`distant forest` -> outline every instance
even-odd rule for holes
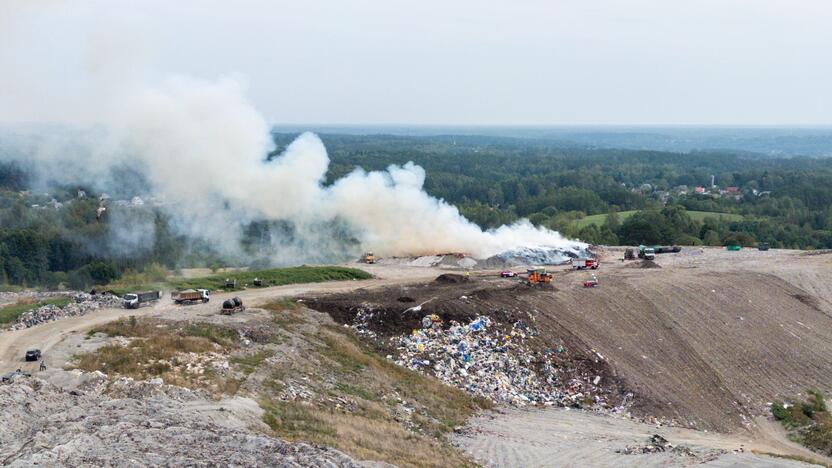
[[[321,135],[333,161],[329,176],[332,181],[359,166],[372,171],[411,161],[427,169],[426,189],[431,194],[458,206],[465,217],[488,229],[526,217],[538,225],[593,243],[612,244],[666,243],[719,245],[734,244],[749,246],[763,241],[782,248],[832,248],[832,158],[773,158],[752,153],[708,152],[681,153],[572,147],[545,140],[466,136],[443,136],[433,137]],[[711,175],[719,188],[736,188],[738,196],[695,195],[697,185],[711,191]],[[743,218],[729,220],[717,216],[692,219],[687,210],[739,214]],[[576,223],[586,215],[610,214],[601,226]],[[275,134],[278,151],[296,135]],[[638,209],[637,214],[621,219],[616,213]],[[688,190],[684,196],[673,190],[684,186]]]
[[[832,158],[781,157],[724,151],[681,153],[587,147],[542,139],[470,136],[417,136],[321,134],[332,160],[327,184],[357,168],[379,170],[413,161],[427,170],[426,191],[457,206],[465,217],[487,229],[528,217],[533,223],[591,243],[610,244],[754,245],[766,241],[773,247],[809,249],[832,248]],[[98,196],[88,187],[64,187],[32,188],[27,170],[11,163],[0,162],[0,284],[83,288],[161,265],[170,268],[217,265],[227,261],[211,253],[210,246],[197,246],[175,233],[165,215],[151,206],[110,206],[104,219],[97,220]],[[114,249],[111,223],[139,220],[150,229],[151,244],[126,255],[122,249]],[[274,133],[277,155],[298,134]],[[250,239],[243,239],[243,245],[256,247],[257,226],[252,226]],[[581,222],[592,216],[604,218],[601,222]],[[735,216],[721,218],[718,213],[729,213]],[[708,193],[695,194],[697,186]],[[79,188],[89,196],[78,197]]]

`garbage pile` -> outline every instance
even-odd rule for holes
[[[600,409],[610,408],[607,393],[599,386],[602,377],[582,372],[570,366],[562,345],[540,352],[532,351],[527,345],[527,340],[538,333],[524,321],[517,321],[509,327],[495,323],[488,316],[480,316],[465,325],[452,321],[445,329],[439,316],[432,314],[423,317],[421,329],[415,330],[409,335],[391,338],[391,344],[400,351],[396,363],[405,367],[433,375],[445,383],[493,401],[519,405],[551,405]]]
[[[6,329],[11,331],[29,328],[40,324],[57,320],[68,317],[79,316],[85,315],[91,311],[102,308],[117,307],[121,304],[118,297],[108,293],[93,295],[85,293],[76,293],[71,295],[74,301],[62,307],[52,304],[48,304],[25,312],[18,317],[15,323],[14,323]]]
[[[666,439],[658,434],[654,434],[649,438],[647,443],[642,445],[632,445],[622,449],[616,450],[617,453],[626,454],[647,454],[664,452],[668,450],[673,449],[673,445]]]

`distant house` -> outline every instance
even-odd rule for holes
[[[704,194],[705,192],[705,188],[701,186],[696,186],[694,190],[695,193],[698,194]]]
[[[739,193],[739,188],[734,186],[729,186],[731,187],[726,187],[725,191],[730,194],[735,194]]]

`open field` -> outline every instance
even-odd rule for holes
[[[692,219],[701,221],[708,217],[714,217],[729,221],[737,221],[742,220],[742,216],[738,214],[728,213],[720,213],[700,211],[687,211],[687,213]],[[607,214],[598,214],[594,215],[590,215],[575,221],[576,227],[583,228],[591,224],[596,225],[600,227],[606,220]],[[618,212],[619,220],[623,222],[637,212],[636,210],[631,210],[627,211]]]
[[[258,278],[263,281],[263,287],[345,280],[361,280],[370,278],[372,275],[360,269],[343,266],[298,266],[300,267],[279,268],[249,271],[245,269],[227,269],[221,272],[213,274],[207,269],[197,269],[179,277],[171,276],[159,281],[149,282],[145,281],[131,282],[120,281],[111,285],[103,286],[98,289],[110,291],[117,295],[122,295],[128,292],[159,289],[196,289],[201,288],[217,291],[221,290],[230,291],[254,287],[254,279]],[[226,280],[236,280],[236,287],[226,287]]]

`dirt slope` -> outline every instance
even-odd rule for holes
[[[634,421],[578,411],[567,411],[562,409],[532,410],[509,409],[498,415],[487,414],[473,419],[468,425],[465,432],[454,437],[453,441],[487,467],[544,466],[642,467],[690,466],[729,467],[807,467],[811,465],[786,459],[757,455],[751,451],[787,453],[811,458],[816,457],[806,449],[757,441],[748,434],[727,435],[670,427],[658,427]],[[616,452],[632,445],[643,445],[652,434],[659,434],[675,446],[684,446],[690,451],[646,454],[624,454]]]
[[[765,403],[779,397],[792,397],[808,388],[832,389],[832,319],[808,300],[806,292],[771,274],[744,271],[718,272],[662,268],[654,270],[623,270],[605,276],[600,287],[592,289],[565,287],[555,294],[523,296],[518,299],[541,312],[539,325],[565,328],[602,354],[639,397],[637,408],[645,413],[673,418],[686,425],[707,429],[732,430],[744,424],[746,414],[763,414],[766,410]]]
[[[832,291],[826,276],[832,269],[832,255],[812,255],[791,251],[756,251],[730,252],[720,249],[689,249],[680,254],[660,255],[656,261],[661,268],[636,268],[613,260],[617,253],[609,251],[601,269],[595,272],[601,282],[598,288],[584,289],[581,284],[591,273],[555,269],[555,291],[520,286],[520,281],[482,277],[459,283],[448,282],[330,295],[311,302],[312,307],[329,312],[338,322],[351,323],[357,311],[371,304],[374,314],[370,329],[383,335],[416,329],[422,316],[436,312],[443,320],[464,319],[487,313],[508,322],[532,314],[543,342],[566,344],[567,348],[592,356],[596,350],[605,360],[598,373],[611,375],[636,395],[633,414],[663,418],[688,427],[728,432],[751,426],[753,416],[769,414],[766,403],[778,398],[791,398],[811,387],[828,393],[832,388],[832,320],[829,308]]]

